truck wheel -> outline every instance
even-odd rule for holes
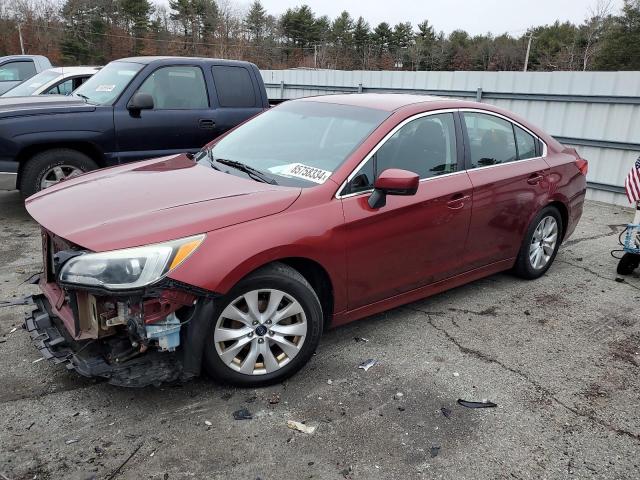
[[[316,349],[322,332],[323,320],[322,310],[318,297],[311,286],[300,273],[287,265],[276,263],[261,269],[243,279],[226,295],[217,302],[205,346],[205,366],[209,374],[216,380],[244,387],[259,387],[279,382],[294,374],[306,364]]]
[[[541,210],[531,223],[528,228],[526,233],[513,270],[516,275],[522,278],[529,279],[535,279],[543,275],[549,268],[554,260],[561,242],[563,227],[561,215],[555,207],[550,206]]]
[[[21,177],[20,188],[22,195],[26,198],[65,179],[71,178],[85,172],[99,168],[97,164],[88,156],[76,150],[61,148],[44,151],[37,154],[27,161],[22,172]]]

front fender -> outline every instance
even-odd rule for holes
[[[344,220],[340,201],[334,201],[300,209],[293,208],[281,213],[221,229],[208,233],[204,242],[192,256],[169,275],[170,278],[217,293],[225,294],[239,281],[253,271],[269,263],[289,258],[302,258],[311,260],[322,266],[328,274],[334,288],[334,312],[346,308],[346,293],[343,287],[346,283],[346,252],[344,238],[342,234]]]

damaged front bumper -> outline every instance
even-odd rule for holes
[[[193,377],[193,373],[185,375],[181,356],[175,352],[148,351],[141,355],[123,362],[109,361],[109,354],[105,344],[106,340],[91,339],[79,341],[74,340],[67,332],[60,318],[52,313],[48,300],[42,294],[31,297],[35,307],[32,312],[26,315],[24,327],[30,334],[32,341],[43,357],[57,364],[64,364],[66,368],[86,377],[99,377],[107,379],[109,383],[120,386],[140,387],[187,379]]]
[[[78,254],[79,248],[43,229],[43,243],[44,271],[37,280],[42,293],[28,298],[35,306],[32,312],[26,316],[24,327],[30,334],[35,345],[44,357],[86,376],[104,378],[114,385],[135,387],[187,380],[200,374],[204,344],[213,314],[213,303],[218,294],[165,278],[150,286],[129,291],[113,291],[60,283],[57,274],[64,262]]]

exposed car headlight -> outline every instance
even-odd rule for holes
[[[61,283],[103,288],[113,290],[131,290],[149,285],[160,279],[178,266],[190,255],[195,251],[205,238],[205,234],[157,244],[98,253],[91,253],[74,257],[65,262],[60,271],[59,278]]]

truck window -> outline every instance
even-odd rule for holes
[[[23,81],[30,78],[37,73],[33,61],[18,61],[16,62],[9,62],[1,66],[0,67],[0,81]]]
[[[212,67],[212,73],[219,103],[221,107],[257,107],[255,89],[249,72],[245,67],[219,65]]]
[[[161,110],[206,109],[209,105],[205,82],[202,70],[198,67],[184,66],[170,66],[157,69],[148,77],[137,91],[150,94],[154,100],[154,109]]]

